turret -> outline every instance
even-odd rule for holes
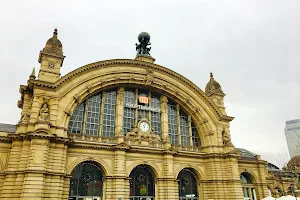
[[[210,79],[205,88],[205,92],[210,98],[219,108],[224,115],[226,115],[226,113],[224,103],[224,99],[225,95],[219,83],[216,81],[215,80],[212,73],[210,73]]]
[[[45,46],[43,50],[40,51],[39,58],[38,60],[41,65],[40,66],[40,70],[38,76],[38,80],[54,83],[55,82],[60,78],[60,69],[62,66],[65,56],[63,56],[63,50],[61,42],[59,41],[57,37],[58,33],[56,28],[53,33],[53,36],[47,41]]]

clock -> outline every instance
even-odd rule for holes
[[[141,120],[138,126],[141,132],[145,133],[149,132],[150,128],[150,124],[145,120],[142,121]]]

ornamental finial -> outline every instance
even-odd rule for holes
[[[54,37],[57,37],[58,34],[57,30],[58,32],[57,28],[55,28],[53,34]]]
[[[213,78],[213,74],[214,73],[210,72],[210,78]]]

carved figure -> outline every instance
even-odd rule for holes
[[[39,114],[39,119],[41,120],[48,121],[49,119],[49,111],[48,104],[46,103],[44,103],[41,108]]]
[[[225,130],[222,132],[222,137],[224,147],[225,146],[232,146],[231,139],[230,140],[230,136]]]
[[[143,55],[150,56],[150,53],[149,53],[151,49],[151,47],[146,47],[149,45],[151,45],[150,40],[150,35],[146,32],[141,32],[138,37],[138,39],[140,43],[141,44],[136,44],[136,47],[137,55]]]
[[[150,85],[154,82],[153,71],[151,70],[147,70],[147,72],[146,76],[144,80],[146,85]]]

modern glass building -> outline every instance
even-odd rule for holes
[[[296,120],[292,120],[286,121],[285,129],[284,129],[287,142],[289,153],[291,158],[293,158],[295,156],[300,154],[300,119],[294,119]]]

